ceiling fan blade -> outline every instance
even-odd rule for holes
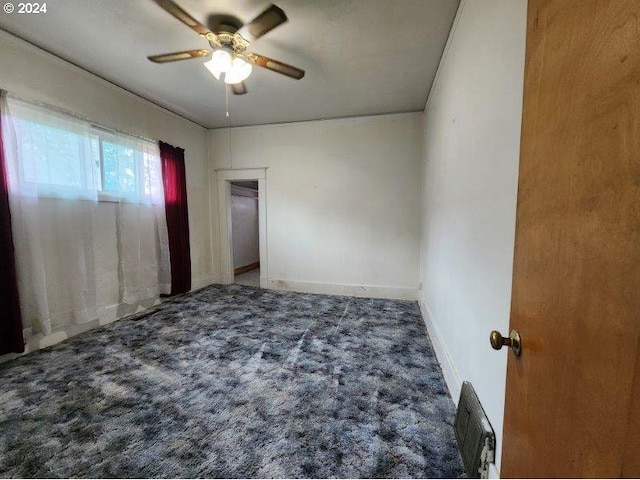
[[[204,49],[197,50],[193,50],[178,52],[163,54],[155,55],[147,57],[150,61],[156,63],[164,63],[189,59],[207,57],[211,56],[211,51]]]
[[[212,32],[210,30],[195,19],[179,6],[172,0],[154,0],[159,6],[200,35],[206,36]]]
[[[231,87],[232,92],[236,95],[243,95],[247,93],[247,89],[245,84],[244,82],[240,82],[240,83],[230,85]]]
[[[238,32],[239,34],[250,41],[254,41],[278,26],[286,22],[288,19],[284,11],[275,5],[272,4],[252,21],[242,27]]]
[[[251,53],[247,55],[247,59],[252,63],[258,66],[284,75],[298,80],[303,78],[305,75],[305,71],[296,67],[284,63],[261,55]]]

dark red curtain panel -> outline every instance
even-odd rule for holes
[[[165,207],[168,231],[171,267],[171,295],[187,292],[191,289],[191,268],[189,234],[189,224],[187,202],[186,177],[184,157],[184,150],[163,142],[159,142],[165,200]]]
[[[22,324],[17,282],[9,202],[7,173],[1,131],[2,119],[0,114],[0,355],[14,352],[19,353],[24,351],[23,329]]]

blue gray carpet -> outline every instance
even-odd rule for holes
[[[152,310],[85,333],[57,345],[0,365],[0,476],[11,477],[461,477],[463,469],[457,450],[452,425],[454,409],[415,302],[287,293],[231,285],[213,286],[172,299]]]

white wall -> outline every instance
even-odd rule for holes
[[[214,130],[210,133],[212,162],[216,169],[266,167],[266,196],[268,283],[269,287],[315,292],[416,299],[420,230],[420,208],[423,114],[404,114]],[[217,189],[216,177],[214,173],[211,184]]]
[[[461,381],[471,381],[498,436],[498,457],[501,449],[507,350],[493,351],[489,344],[489,333],[493,328],[508,334],[513,259],[526,22],[526,0],[463,0],[426,107],[425,126],[425,168],[423,196],[421,262],[421,304],[428,316],[427,322],[453,396],[458,399]]]
[[[236,268],[247,266],[260,261],[259,243],[258,202],[257,191],[242,189],[238,187],[232,186],[231,195],[232,232],[233,250],[233,267]]]
[[[210,201],[207,130],[163,109],[10,35],[0,29],[0,87],[20,96],[44,102],[75,113],[97,123],[153,139],[160,139],[185,149],[189,209],[193,287],[197,288],[213,282],[216,278],[213,270]],[[105,259],[105,264],[115,265],[112,271],[104,271],[100,280],[104,288],[100,290],[105,307],[112,306],[112,319],[128,312],[118,306],[117,269],[115,242],[105,229],[104,242],[97,246],[99,256]],[[105,205],[99,213],[101,224],[107,229],[115,224],[113,207]],[[42,345],[60,340],[83,329],[79,328],[53,337],[44,341]]]

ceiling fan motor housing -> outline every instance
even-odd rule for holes
[[[209,42],[212,48],[217,49],[217,48],[226,47],[230,49],[237,54],[241,54],[246,51],[251,42],[243,38],[240,34],[221,31],[216,34],[208,34],[205,36]]]

